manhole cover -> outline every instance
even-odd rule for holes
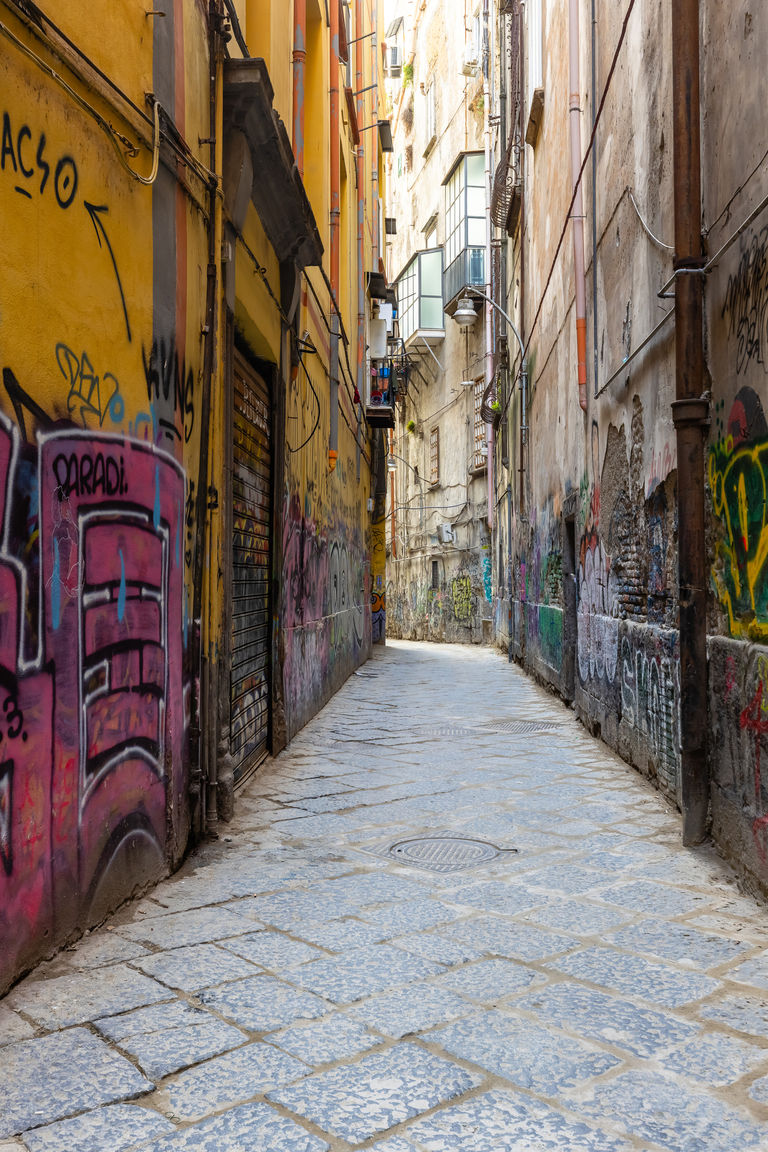
[[[489,723],[487,727],[493,730],[513,734],[529,734],[556,730],[561,726],[559,722],[541,721],[524,721],[501,721]]]
[[[488,842],[452,836],[430,836],[401,841],[389,846],[389,854],[404,863],[436,872],[445,873],[466,869],[488,861],[505,852],[516,852],[517,849],[502,849]]]

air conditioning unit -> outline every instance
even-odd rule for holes
[[[388,72],[391,77],[400,77],[402,69],[402,61],[400,49],[399,45],[394,45],[389,48],[388,59]]]
[[[438,524],[438,539],[443,543],[452,543],[454,538],[452,525],[446,522],[442,522]]]
[[[462,60],[462,74],[466,76],[475,76],[478,69],[478,54],[476,46],[471,40],[465,47]]]

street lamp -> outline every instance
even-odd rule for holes
[[[518,331],[508,314],[487,295],[473,288],[473,294],[492,306],[504,319],[518,342],[521,358],[520,378],[521,382],[522,414],[521,426],[522,440],[523,445],[527,444],[527,415],[526,411],[527,393],[527,365],[523,343]],[[461,328],[466,329],[472,326],[477,318],[477,314],[472,296],[467,291],[459,300],[453,318]]]

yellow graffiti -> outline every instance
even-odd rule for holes
[[[745,447],[730,455],[716,448],[709,458],[709,480],[714,511],[724,524],[725,536],[716,547],[712,576],[719,600],[727,612],[731,634],[756,639],[768,639],[768,442],[752,447]]]

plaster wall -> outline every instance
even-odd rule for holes
[[[486,462],[476,458],[474,381],[483,381],[486,369],[482,311],[478,308],[478,320],[471,330],[462,330],[445,315],[443,338],[432,342],[432,355],[420,339],[408,344],[412,364],[407,395],[398,415],[392,441],[396,467],[391,475],[388,500],[387,633],[392,636],[459,642],[481,642],[490,638],[491,610],[491,565]],[[482,73],[465,77],[461,65],[471,32],[471,6],[461,3],[453,19],[445,21],[443,6],[432,0],[421,8],[401,6],[405,19],[404,44],[413,46],[412,75],[390,83],[390,95],[395,111],[395,150],[390,169],[387,214],[396,217],[397,231],[387,245],[387,265],[390,281],[397,278],[417,250],[446,246],[445,182],[461,153],[483,151]],[[434,92],[435,136],[427,138],[427,103],[430,86]],[[433,476],[431,450],[433,429],[439,437],[439,467]]]

